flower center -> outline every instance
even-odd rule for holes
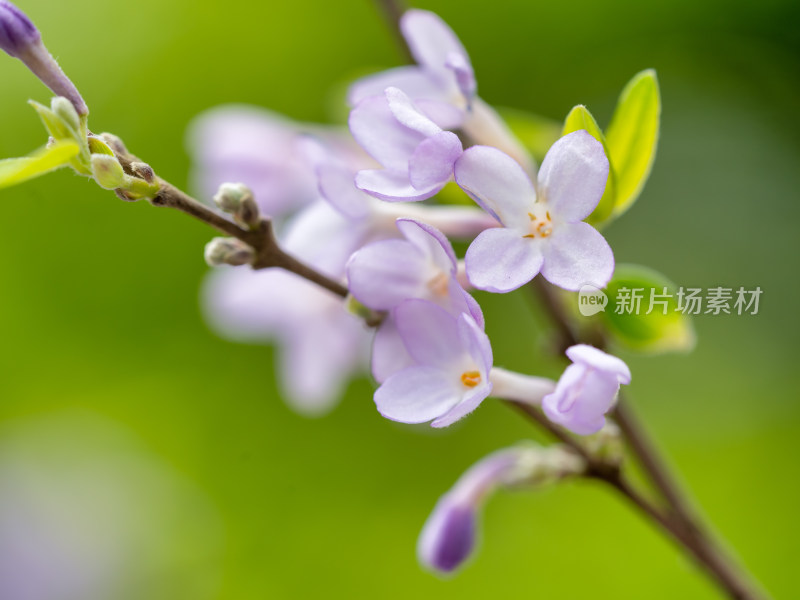
[[[522,237],[526,238],[545,238],[552,234],[553,228],[552,221],[549,212],[545,210],[538,210],[534,209],[534,211],[527,213],[531,221],[530,232]]]
[[[444,297],[448,295],[449,291],[449,278],[447,274],[442,271],[437,271],[439,272],[427,282],[427,286],[435,296]]]
[[[473,371],[466,371],[461,374],[461,380],[462,384],[469,388],[473,388],[477,386],[481,381],[481,376],[479,371]]]

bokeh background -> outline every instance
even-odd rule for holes
[[[241,600],[302,597],[407,598],[547,597],[552,598],[717,598],[716,591],[664,537],[609,492],[589,483],[571,483],[536,494],[500,494],[487,507],[481,553],[459,576],[445,582],[419,569],[414,552],[417,534],[435,500],[476,458],[535,433],[511,411],[489,401],[472,417],[442,433],[381,420],[371,401],[372,384],[366,379],[353,382],[340,406],[320,420],[291,413],[276,392],[272,348],[223,342],[208,330],[198,309],[198,291],[206,270],[201,249],[213,232],[177,213],[121,201],[65,171],[19,187],[0,191],[0,531],[0,578],[16,579],[35,600],[63,600],[48,584],[70,574],[86,600]],[[636,207],[606,232],[619,261],[651,265],[681,286],[763,288],[757,316],[708,316],[695,319],[699,342],[693,354],[647,357],[623,353],[635,374],[630,396],[703,510],[774,597],[800,595],[795,562],[799,554],[797,310],[800,293],[797,274],[800,173],[798,4],[793,0],[744,1],[716,0],[531,2],[527,0],[432,0],[416,5],[436,11],[456,30],[471,54],[483,99],[561,120],[575,103],[585,103],[606,126],[618,93],[634,72],[654,66],[663,88],[662,138],[652,176]],[[184,185],[190,167],[183,136],[194,114],[233,100],[268,107],[300,120],[329,122],[341,117],[341,89],[356,74],[401,63],[402,57],[378,12],[368,0],[206,4],[188,0],[115,2],[19,0],[91,106],[93,128],[115,132],[163,176]],[[531,319],[526,296],[482,297],[498,365],[556,375],[562,367],[545,357],[547,325]],[[0,156],[19,156],[43,143],[41,126],[26,99],[49,100],[49,94],[20,64],[0,55]]]

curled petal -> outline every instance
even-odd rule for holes
[[[458,317],[458,329],[462,346],[467,349],[470,356],[480,368],[482,378],[488,381],[488,376],[493,364],[493,354],[489,338],[483,330],[467,314],[463,313]]]
[[[391,202],[408,201],[420,201],[430,198],[440,191],[444,183],[424,189],[417,189],[412,184],[407,170],[394,170],[385,169],[381,170],[362,170],[357,173],[355,181],[357,188],[377,198]]]
[[[625,362],[618,358],[589,345],[583,344],[579,344],[571,347],[566,350],[567,357],[575,363],[580,363],[617,376],[621,384],[629,384],[631,380],[631,373],[629,368]]]
[[[468,62],[468,54],[456,35],[448,25],[437,15],[431,12],[417,9],[412,9],[405,12],[400,21],[400,27],[412,54],[417,63],[435,72],[440,73],[445,70],[448,57],[451,53],[460,54]]]
[[[437,186],[441,187],[453,177],[453,166],[455,162],[462,153],[462,143],[454,133],[447,131],[442,131],[421,142],[412,155],[408,163],[410,181],[416,189],[427,189]]]
[[[435,428],[441,428],[449,426],[474,411],[481,403],[486,398],[490,395],[492,387],[491,382],[488,382],[475,388],[463,395],[458,403],[452,408],[441,416],[432,421],[431,426]]]
[[[424,135],[400,123],[395,116],[389,106],[385,95],[366,97],[351,112],[349,118],[349,125],[352,135],[362,148],[386,168],[405,172],[408,168],[408,160],[420,142],[424,139]]]
[[[455,382],[444,372],[433,367],[416,365],[391,375],[375,393],[374,399],[380,414],[389,419],[404,423],[424,423],[436,418],[447,412],[460,401],[461,396]]]
[[[536,193],[530,180],[520,165],[513,159],[501,151],[487,146],[473,146],[465,151],[455,163],[455,178],[458,185],[468,193],[479,205],[493,215],[506,227],[526,228],[530,221],[528,213],[536,199]]]
[[[599,202],[604,192],[609,171],[609,163],[601,143],[584,130],[579,130],[562,137],[552,146],[545,157],[538,174],[539,193],[545,198],[550,211],[555,218],[569,222],[581,221],[590,215]]]
[[[601,234],[591,226],[583,222],[559,225],[542,246],[544,261],[542,268],[542,275],[553,284],[567,290],[578,291],[583,284],[590,284],[602,289],[609,283],[614,271],[614,258],[612,250]]]
[[[353,83],[348,91],[348,103],[353,107],[369,96],[383,95],[386,89],[390,87],[399,88],[415,100],[419,98],[429,98],[433,99],[442,98],[443,90],[442,83],[425,70],[417,65],[398,67],[367,76]]]
[[[418,133],[424,136],[432,136],[442,131],[435,123],[419,111],[407,94],[398,88],[390,87],[385,90],[385,95],[390,111],[398,122],[409,129]]]
[[[485,230],[474,240],[467,251],[465,259],[467,275],[472,285],[476,288],[498,293],[510,292],[526,283],[538,274],[543,262],[541,243],[537,240],[522,237],[518,231],[502,228]]]
[[[433,264],[443,271],[449,273],[455,273],[457,260],[453,247],[447,238],[437,229],[425,223],[411,219],[401,218],[396,221],[396,226],[406,239],[419,249],[432,260]]]
[[[453,51],[448,55],[446,63],[447,68],[453,71],[458,86],[462,94],[468,102],[475,96],[477,86],[473,69],[466,56]]]
[[[601,430],[605,423],[605,415],[614,404],[619,388],[619,382],[615,376],[580,364],[573,364],[567,368],[558,383],[555,391],[543,398],[542,407],[547,417],[552,421],[580,435],[589,435]]]

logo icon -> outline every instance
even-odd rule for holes
[[[608,297],[601,289],[591,284],[585,284],[579,289],[578,300],[578,307],[581,314],[588,317],[596,314],[601,311],[604,311],[608,303]]]

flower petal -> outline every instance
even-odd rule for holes
[[[408,161],[409,177],[413,186],[418,189],[426,189],[433,186],[442,186],[453,178],[454,164],[463,151],[461,142],[456,134],[448,131],[442,131],[429,137],[420,143]]]
[[[415,364],[414,359],[409,355],[404,343],[397,329],[394,315],[390,312],[377,330],[373,342],[371,360],[371,371],[373,376],[378,383],[382,383],[392,375]]]
[[[379,199],[395,202],[402,201],[420,201],[431,197],[440,191],[444,183],[425,189],[417,189],[411,184],[407,170],[394,170],[384,169],[382,170],[362,170],[357,173],[355,181],[357,188]]]
[[[426,255],[415,245],[405,240],[384,240],[367,245],[354,253],[347,264],[347,274],[350,291],[357,300],[366,306],[375,310],[389,310],[406,299],[422,297],[427,293],[427,280],[430,269],[430,265]]]
[[[396,220],[396,226],[405,238],[424,253],[440,269],[448,273],[455,273],[457,260],[454,250],[447,237],[434,227],[420,221],[408,218],[401,218]]]
[[[492,385],[489,381],[482,385],[480,385],[466,393],[454,407],[438,418],[432,421],[431,426],[435,428],[440,428],[449,426],[475,410],[481,403],[486,398],[491,394]]]
[[[513,159],[498,149],[486,146],[473,146],[465,151],[455,163],[455,178],[458,185],[468,193],[478,204],[494,216],[507,227],[527,227],[530,221],[528,213],[536,199],[536,193],[530,180],[520,165]]]
[[[465,350],[461,344],[456,318],[448,313],[445,309],[429,301],[417,299],[409,299],[398,305],[394,311],[398,330],[410,355],[420,364],[445,369],[451,368],[463,355]],[[452,379],[458,381],[458,372]]]
[[[374,399],[379,412],[386,418],[403,423],[423,423],[439,417],[449,411],[462,398],[456,382],[440,370],[429,366],[412,366],[390,376],[375,392]]]
[[[619,388],[619,384],[615,376],[580,364],[573,364],[567,368],[558,383],[555,391],[543,398],[542,407],[547,417],[552,421],[580,435],[589,435],[601,430],[605,423],[605,415],[614,404]]]
[[[390,109],[385,95],[367,97],[358,104],[351,112],[349,118],[349,125],[352,135],[362,148],[382,165],[389,169],[404,171],[408,170],[408,161],[416,148],[425,136],[411,129],[400,123]]]
[[[544,277],[555,285],[571,291],[578,291],[583,284],[590,284],[602,289],[609,283],[614,271],[614,258],[612,250],[601,234],[591,226],[583,222],[565,224],[555,227],[552,233],[541,246],[544,257],[544,263],[541,270]]]
[[[352,84],[348,91],[348,102],[350,106],[354,106],[369,96],[383,95],[387,88],[394,87],[401,89],[412,98],[416,99],[421,98],[440,99],[444,98],[444,89],[441,81],[426,70],[416,65],[394,68],[361,78]]]
[[[488,380],[490,371],[493,365],[493,354],[491,344],[488,337],[481,327],[469,316],[463,312],[458,318],[458,327],[461,340],[462,346],[466,348],[471,358],[476,362],[480,369],[481,375],[484,380]]]
[[[419,97],[412,95],[415,104],[419,110],[429,118],[437,125],[444,130],[452,130],[460,128],[465,121],[467,115],[465,110],[453,104],[447,99]]]
[[[405,12],[400,21],[400,28],[412,54],[416,62],[438,73],[444,71],[449,53],[461,54],[468,63],[469,59],[467,52],[456,35],[448,25],[437,14],[424,10],[412,9]]]
[[[397,121],[399,123],[413,131],[427,137],[432,136],[442,131],[436,124],[422,113],[414,104],[407,94],[400,89],[393,87],[389,87],[384,92],[389,108]]]
[[[448,56],[446,62],[446,67],[453,71],[458,86],[462,94],[468,102],[475,96],[477,89],[477,84],[474,76],[474,72],[468,58],[464,54],[460,54],[456,52],[451,52]]]
[[[510,229],[498,228],[484,231],[474,240],[468,249],[465,258],[467,275],[471,284],[476,288],[498,293],[505,293],[518,288],[529,281],[538,274],[543,262],[541,241],[524,237],[518,232]]]
[[[584,344],[579,344],[570,347],[566,350],[566,354],[569,359],[576,363],[580,363],[617,376],[621,384],[629,384],[631,380],[631,373],[629,368],[625,362],[618,358],[592,346]]]
[[[319,165],[316,170],[320,194],[337,210],[349,219],[359,219],[365,217],[369,212],[369,204],[368,197],[355,186],[355,174],[344,166],[329,163]]]
[[[609,163],[601,143],[584,130],[579,130],[562,137],[551,147],[544,159],[538,174],[538,188],[540,195],[546,201],[552,215],[557,219],[569,222],[581,221],[590,215],[599,202],[604,192],[609,171]]]

